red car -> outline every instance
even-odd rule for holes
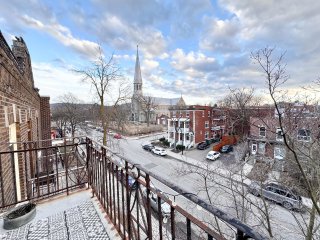
[[[116,139],[122,139],[122,138],[121,134],[117,133],[114,135],[115,140]]]

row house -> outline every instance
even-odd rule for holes
[[[250,117],[250,134],[248,138],[250,153],[256,157],[262,157],[277,161],[283,161],[289,158],[288,152],[284,142],[283,133],[280,127],[278,115],[274,109],[274,114],[270,116],[256,117]],[[305,109],[299,105],[285,105],[287,106],[280,109],[283,128],[286,133],[289,142],[295,146],[302,155],[303,160],[303,155],[307,156],[307,154],[302,154],[306,151],[310,152],[310,146],[312,146],[314,142],[319,140],[319,133],[320,129],[319,118],[319,114],[308,105]]]
[[[226,125],[225,124],[225,117],[222,112],[212,107],[208,106],[191,105],[193,106],[183,106],[185,107],[178,106],[171,108],[170,113],[170,117],[168,120],[168,140],[171,146],[175,145],[183,145],[187,148],[193,147],[200,142],[213,138],[217,137],[221,137],[225,132]]]

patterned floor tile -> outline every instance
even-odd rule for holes
[[[77,206],[60,213],[55,214],[47,218],[37,221],[31,223],[14,230],[9,231],[5,234],[0,235],[0,240],[63,240],[67,239],[72,240],[106,240],[110,239],[100,218],[91,200]]]

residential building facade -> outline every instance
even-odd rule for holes
[[[220,132],[220,130],[213,130],[212,126],[212,114],[213,108],[209,106],[204,106],[195,105],[191,106],[187,106],[181,107],[177,106],[172,108],[170,112],[170,117],[168,120],[168,134],[167,138],[171,146],[178,145],[183,145],[187,148],[193,147],[200,142],[204,141],[211,138],[215,137],[218,131]]]
[[[49,97],[40,97],[39,90],[35,87],[31,65],[31,61],[27,46],[22,37],[17,37],[13,42],[12,50],[8,45],[0,30],[0,136],[0,151],[18,150],[23,147],[19,142],[23,142],[38,141],[44,139],[50,139],[50,112]],[[33,175],[36,166],[32,160],[28,166],[21,159],[21,154],[14,154],[12,155],[6,155],[0,162],[3,174],[0,177],[1,182],[0,187],[5,193],[5,198],[0,200],[8,203],[26,198],[27,192],[25,178],[26,175]],[[40,147],[50,146],[50,141],[40,143]],[[15,174],[10,174],[13,168]]]
[[[283,107],[280,108],[282,128],[280,126],[278,113],[274,108],[274,114],[268,116],[252,117],[250,119],[250,133],[248,140],[251,155],[256,159],[267,160],[280,164],[282,166],[294,165],[292,154],[286,146],[284,142],[283,131],[285,131],[287,143],[288,142],[296,152],[300,160],[306,164],[303,163],[305,169],[311,170],[313,163],[310,159],[314,159],[315,153],[319,151],[319,147],[320,127],[320,123],[319,112],[315,111],[316,108],[309,106],[305,106],[303,107],[296,103],[294,104],[287,104]]]

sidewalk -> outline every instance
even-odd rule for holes
[[[243,169],[237,172],[239,173],[234,173],[226,169],[215,167],[211,167],[210,165],[200,162],[197,160],[185,155],[183,155],[180,153],[175,153],[173,152],[169,149],[167,149],[167,155],[172,157],[176,159],[181,162],[191,165],[195,167],[202,168],[202,169],[214,172],[220,176],[226,178],[231,178],[236,181],[248,185],[250,185],[251,181],[250,179],[246,177],[250,172],[253,167],[252,165],[245,163],[242,168]]]

